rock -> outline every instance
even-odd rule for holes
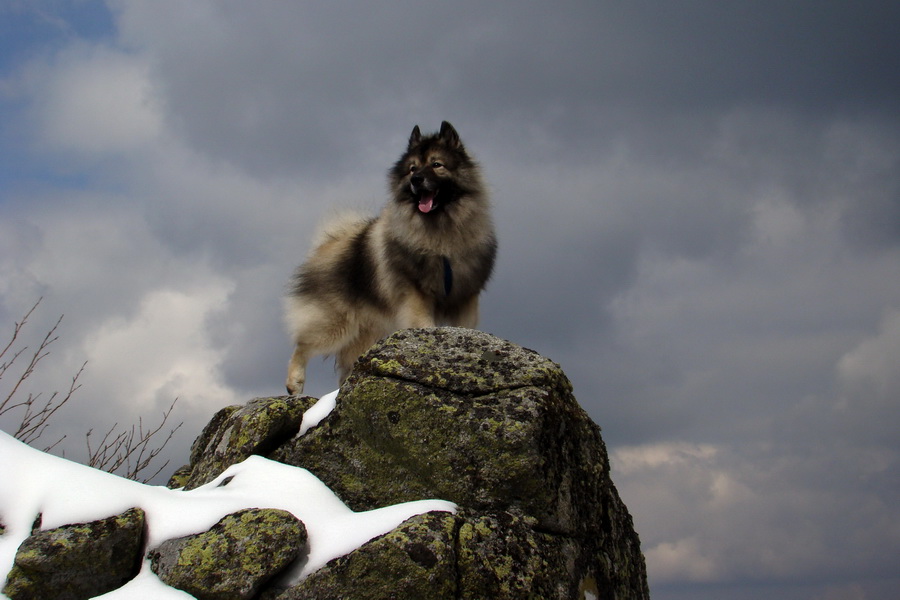
[[[244,406],[231,406],[221,409],[213,418],[193,444],[191,450],[190,465],[179,470],[170,481],[169,487],[195,488],[214,479],[227,467],[240,462],[253,454],[265,455],[296,434],[299,429],[303,413],[315,402],[314,398],[275,397],[254,399]]]
[[[406,330],[392,336],[363,356],[345,385],[327,427],[315,429],[277,450],[271,458],[310,469],[356,511],[422,498],[439,497],[469,507],[502,510],[522,503],[526,513],[540,516],[549,529],[571,529],[582,522],[565,500],[578,480],[593,483],[606,467],[599,431],[572,398],[570,385],[557,365],[537,354],[480,332],[451,328],[425,331]],[[589,437],[597,450],[592,456],[577,456],[579,464],[573,464],[574,441]]]
[[[478,331],[450,328],[399,331],[374,346],[358,362],[341,389],[333,412],[299,438],[295,435],[312,398],[261,398],[219,411],[193,444],[190,461],[172,480],[171,486],[194,488],[213,479],[226,468],[255,454],[310,470],[354,510],[363,511],[414,500],[437,498],[457,503],[457,513],[429,513],[412,517],[395,529],[330,562],[290,588],[278,574],[308,551],[305,526],[287,511],[249,509],[227,516],[205,533],[166,541],[150,552],[151,567],[163,581],[200,599],[301,600],[315,598],[352,598],[356,600],[419,598],[456,600],[538,598],[554,600],[605,598],[645,600],[649,597],[644,560],[632,521],[610,477],[607,452],[599,430],[573,397],[571,385],[558,365],[530,350]],[[69,585],[85,579],[97,583],[111,552],[102,535],[96,548],[75,533],[88,526],[71,526],[72,547],[83,546],[100,558],[84,561],[72,548],[51,549],[51,532],[38,533],[22,545],[5,591],[11,598],[82,598],[86,595],[66,595]],[[140,526],[134,525],[135,548],[113,552],[129,562],[129,569],[105,590],[119,585],[134,574],[140,555]]]
[[[457,598],[457,579],[455,571],[455,534],[458,527],[456,516],[448,513],[425,513],[411,518],[392,531],[371,541],[347,555],[333,560],[299,584],[280,594],[266,597],[281,600],[314,600],[328,598],[351,598],[358,600],[382,598],[423,599],[436,600]]]
[[[581,556],[579,544],[573,539],[536,531],[536,519],[523,515],[504,512],[482,515],[473,515],[462,523],[458,536],[458,568],[460,575],[460,598],[516,599],[529,597],[562,600],[579,597],[576,593],[580,582],[576,576],[575,567]]]
[[[120,515],[82,524],[74,524],[35,533],[21,544],[2,593],[14,600],[75,600],[92,598],[118,588],[137,575],[140,567],[144,525],[144,512],[138,508],[132,508]]]
[[[570,384],[558,365],[534,352],[481,332],[454,328],[399,331],[374,347],[362,357],[341,389],[334,412],[317,427],[272,452],[270,458],[309,469],[356,511],[418,499],[437,498],[453,501],[472,516],[460,530],[459,543],[483,543],[481,550],[472,549],[471,565],[488,546],[498,553],[481,559],[496,564],[531,565],[540,570],[521,577],[562,599],[593,580],[602,593],[620,598],[643,598],[648,596],[643,556],[629,515],[610,478],[607,453],[600,431],[574,399]],[[472,580],[460,586],[461,598],[484,597],[474,593],[494,578],[493,595],[526,589],[500,571],[492,575],[470,569]],[[515,538],[492,538],[485,534],[509,526]],[[525,551],[535,543],[552,550],[529,554]],[[467,554],[456,557],[464,565]]]
[[[289,512],[273,509],[247,509],[224,517],[207,532],[167,541],[150,552],[151,568],[164,583],[193,595],[200,600],[238,600],[254,598],[261,586],[283,570],[305,550],[307,537],[304,525]]]
[[[192,470],[191,465],[187,464],[177,469],[171,476],[166,486],[171,489],[180,489],[185,487],[189,482]]]
[[[418,330],[410,329],[398,331],[370,349],[353,370],[363,377],[376,376],[415,382],[429,388],[446,390],[463,395],[478,396],[525,386],[554,388],[559,386],[571,387],[558,365],[534,351],[483,332],[463,328],[444,327]]]
[[[576,542],[534,530],[534,518],[504,513],[485,515],[470,514],[429,513],[411,518],[391,532],[367,543],[352,553],[334,560],[302,582],[284,592],[265,596],[265,600],[314,600],[322,598],[353,598],[357,600],[378,600],[394,598],[426,598],[433,600],[479,599],[506,600],[533,598],[565,600],[584,597],[585,579],[590,586],[590,575],[579,580],[573,576],[578,560],[579,551]],[[616,598],[637,597],[622,594]]]

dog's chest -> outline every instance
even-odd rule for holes
[[[480,284],[474,281],[474,273],[470,261],[457,257],[445,256],[413,249],[395,241],[388,244],[387,260],[390,270],[423,293],[440,301],[448,300],[478,293]]]
[[[439,257],[431,257],[426,261],[421,271],[419,280],[417,284],[424,293],[439,300],[449,298],[453,295],[456,276],[451,260],[447,257],[441,256]]]

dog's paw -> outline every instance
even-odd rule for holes
[[[288,379],[286,383],[286,388],[288,395],[295,396],[301,396],[304,388],[305,380],[294,380]]]

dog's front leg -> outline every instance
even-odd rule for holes
[[[298,343],[295,348],[289,364],[286,382],[286,388],[289,395],[298,396],[302,394],[305,385],[306,369],[307,364],[310,357],[310,351],[305,345]]]
[[[451,324],[455,326],[472,329],[477,328],[479,317],[479,295],[474,295],[461,306],[455,318],[453,319]]]
[[[434,301],[418,292],[410,292],[403,299],[398,315],[398,324],[400,329],[435,327]]]

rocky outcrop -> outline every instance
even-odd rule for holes
[[[342,388],[334,412],[318,426],[271,451],[269,458],[310,470],[354,510],[360,511],[422,498],[443,498],[461,507],[457,515],[437,514],[415,517],[391,533],[330,564],[282,595],[281,599],[348,596],[364,598],[414,597],[423,585],[431,598],[520,598],[533,593],[542,598],[583,598],[588,591],[597,597],[644,598],[648,596],[643,556],[629,515],[610,478],[607,452],[599,430],[573,397],[571,386],[559,366],[535,352],[481,332],[452,328],[401,331],[384,340],[363,356]]]
[[[439,497],[470,509],[484,511],[514,510],[536,518],[541,529],[564,535],[601,530],[599,504],[612,501],[625,515],[610,480],[606,452],[599,430],[573,398],[570,384],[557,365],[530,350],[482,333],[459,329],[440,329],[426,332],[409,330],[395,334],[363,358],[339,395],[337,408],[326,424],[282,446],[271,455],[277,460],[309,469],[356,511],[420,498]]]
[[[120,587],[139,572],[144,526],[144,512],[136,507],[120,515],[88,523],[68,525],[63,527],[37,532],[23,542],[16,553],[14,565],[9,574],[2,593],[14,600],[78,600],[92,598]]]
[[[309,552],[303,524],[284,511],[250,510],[230,515],[204,534],[168,541],[149,551],[154,571],[166,582],[199,598],[285,600],[321,598],[542,599],[600,598],[639,599],[649,598],[644,561],[631,519],[610,478],[607,452],[599,430],[578,404],[560,367],[534,352],[481,332],[452,328],[400,331],[375,346],[361,358],[339,393],[334,410],[317,425],[297,437],[302,415],[315,399],[281,397],[256,399],[245,406],[222,409],[192,446],[191,463],[179,471],[169,486],[194,488],[213,480],[227,467],[255,454],[309,470],[356,512],[434,497],[456,503],[458,511],[415,515],[391,531],[326,564],[301,581],[292,583],[276,576],[285,565]]]

